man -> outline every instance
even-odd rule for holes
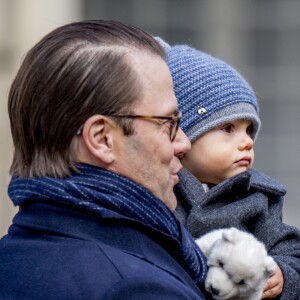
[[[15,149],[11,170],[12,178],[9,188],[9,194],[14,204],[21,208],[15,217],[7,235],[0,242],[0,299],[205,299],[200,291],[206,275],[206,260],[187,232],[176,220],[173,214],[177,202],[172,189],[178,182],[178,173],[182,167],[178,158],[191,148],[188,139],[179,128],[180,118],[170,73],[164,61],[164,53],[161,47],[151,36],[136,28],[111,21],[84,21],[63,26],[50,33],[29,51],[11,87],[8,104],[12,135]]]

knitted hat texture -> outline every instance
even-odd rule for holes
[[[212,129],[228,122],[240,119],[247,119],[252,121],[253,127],[252,138],[255,139],[260,128],[260,120],[258,115],[259,109],[255,95],[251,87],[241,75],[236,70],[226,63],[205,53],[192,48],[186,45],[178,45],[170,47],[164,42],[163,46],[166,52],[166,58],[174,83],[174,90],[179,104],[179,108],[182,113],[182,120],[181,127],[192,143],[196,139]],[[162,39],[157,39],[161,43]]]

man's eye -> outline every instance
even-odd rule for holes
[[[172,127],[171,126],[171,122],[173,121],[169,120],[160,120],[159,123],[161,125],[163,125],[167,127],[168,128]]]
[[[170,121],[169,124],[170,124],[170,128],[173,128],[175,126],[175,122],[174,121]]]

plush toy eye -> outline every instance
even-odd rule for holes
[[[244,282],[246,281],[242,280],[237,283],[240,285],[244,285],[246,283]]]
[[[220,260],[219,262],[219,266],[222,268],[223,268],[223,264]]]

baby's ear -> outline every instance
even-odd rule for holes
[[[239,235],[240,231],[236,228],[232,227],[228,229],[224,229],[223,233],[222,234],[222,239],[226,241],[231,242],[233,244],[237,241],[239,240]]]
[[[278,267],[276,263],[272,257],[270,256],[266,256],[265,261],[265,270],[267,275],[269,276],[274,273],[277,267]]]

